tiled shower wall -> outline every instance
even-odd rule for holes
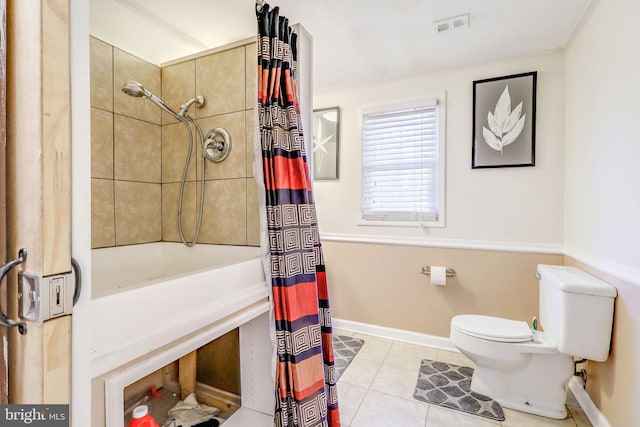
[[[175,110],[179,110],[181,104],[197,95],[203,95],[207,101],[202,108],[192,107],[188,112],[197,119],[205,134],[210,128],[223,127],[229,131],[233,142],[230,156],[222,163],[205,162],[204,172],[199,159],[201,149],[197,143],[190,160],[183,202],[183,231],[188,240],[193,240],[199,203],[201,175],[205,176],[205,197],[199,243],[245,245],[259,245],[259,227],[256,189],[253,177],[253,147],[255,72],[255,43],[244,45],[160,68],[92,37],[91,42],[92,170],[92,248],[164,241],[180,241],[177,223],[179,189],[189,143],[186,127],[147,100],[128,96],[120,91],[126,80],[137,80]]]

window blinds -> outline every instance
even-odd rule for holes
[[[368,220],[425,221],[438,220],[438,127],[438,105],[431,105],[417,108],[367,114],[363,118],[363,176],[362,199],[363,218]]]

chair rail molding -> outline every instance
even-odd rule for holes
[[[392,236],[353,234],[327,233],[321,233],[321,237],[323,241],[341,242],[350,243],[361,243],[382,244],[404,246],[426,247],[497,251],[527,253],[535,253],[555,255],[564,255],[564,246],[560,244],[545,244],[526,242],[513,242],[495,241],[452,239],[416,238]]]

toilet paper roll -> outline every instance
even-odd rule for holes
[[[430,283],[433,285],[442,286],[446,286],[446,267],[442,266],[430,266]]]

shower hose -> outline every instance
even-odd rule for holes
[[[195,245],[198,239],[201,227],[204,201],[205,181],[205,161],[204,148],[201,156],[200,191],[199,211],[198,211],[195,234],[192,241],[187,240],[184,235],[182,222],[182,215],[184,191],[188,168],[193,150],[194,142],[193,133],[189,122],[193,123],[198,133],[201,146],[204,142],[204,136],[202,130],[196,120],[187,114],[183,114],[183,122],[187,129],[189,137],[189,146],[182,176],[179,194],[178,213],[178,229],[181,240],[186,246],[191,247]]]

